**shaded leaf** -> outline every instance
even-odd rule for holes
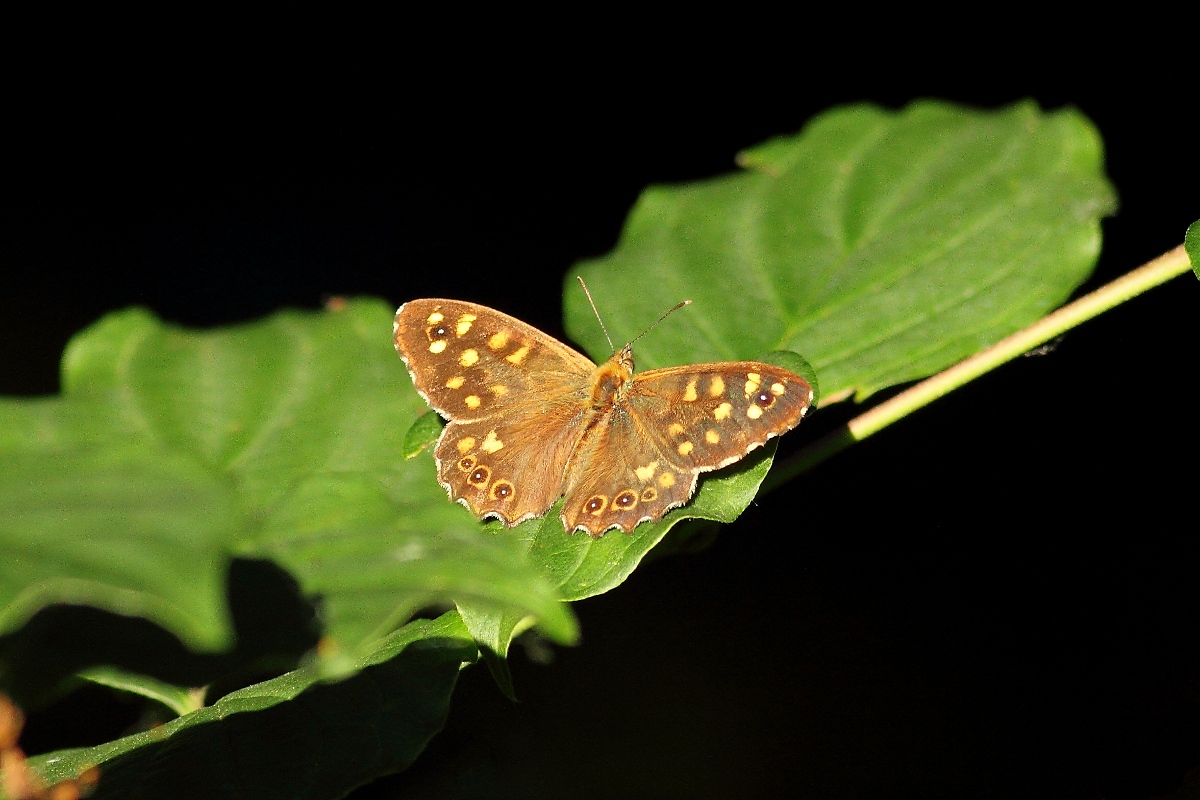
[[[191,690],[149,677],[110,666],[100,666],[81,671],[78,676],[91,682],[139,695],[156,701],[166,706],[178,716],[195,711],[203,706],[203,690]]]
[[[31,766],[49,782],[73,777],[90,765],[100,765],[100,780],[93,798],[245,798],[338,797],[379,775],[405,769],[444,723],[450,696],[462,663],[475,660],[477,650],[457,613],[449,612],[433,621],[417,620],[391,635],[356,665],[363,670],[351,678],[333,683],[317,683],[318,670],[311,666],[232,693],[210,707],[187,714],[163,726],[96,747],[62,751],[31,759]]]
[[[464,622],[480,649],[482,657],[498,686],[507,698],[515,702],[517,698],[507,659],[508,650],[513,639],[530,626],[532,619],[519,613],[491,607],[478,607],[468,601],[458,603],[458,610]]]

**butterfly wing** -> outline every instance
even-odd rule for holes
[[[578,446],[580,451],[570,466],[562,517],[568,530],[583,529],[595,537],[614,527],[629,533],[641,521],[660,519],[668,510],[686,503],[693,493],[699,473],[730,465],[770,439],[796,426],[812,403],[812,389],[803,378],[783,368],[756,362],[725,362],[658,369],[635,375],[622,400],[599,423],[591,427]]]
[[[394,324],[395,344],[409,371],[416,389],[432,408],[449,420],[435,448],[439,481],[455,501],[460,501],[480,517],[494,516],[509,526],[546,512],[561,493],[566,465],[581,433],[588,382],[596,367],[589,359],[533,327],[487,307],[455,300],[427,299],[408,302],[398,310]]]
[[[453,421],[467,421],[482,418],[538,394],[552,393],[585,384],[597,366],[586,357],[539,330],[505,314],[477,304],[446,299],[424,299],[407,302],[397,312],[394,323],[394,343],[409,371],[417,391],[436,412]]]

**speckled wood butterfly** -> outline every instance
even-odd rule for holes
[[[544,514],[565,494],[561,519],[567,531],[583,530],[596,538],[612,528],[629,533],[641,522],[660,519],[668,510],[686,504],[695,489],[699,473],[724,467],[798,424],[812,402],[812,388],[802,377],[780,367],[751,361],[710,363],[655,369],[635,375],[631,342],[599,366],[554,338],[501,312],[473,303],[444,299],[419,299],[400,306],[394,321],[394,342],[422,399],[448,421],[434,449],[439,481],[451,497],[482,518],[497,518],[507,527]]]

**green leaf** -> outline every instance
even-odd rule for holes
[[[578,600],[604,593],[624,582],[647,554],[681,521],[696,519],[727,523],[734,521],[753,500],[768,470],[776,448],[776,441],[772,440],[737,463],[718,472],[702,476],[695,497],[685,506],[672,510],[660,520],[639,525],[631,534],[610,533],[598,539],[583,535],[567,536],[559,517],[561,501],[543,517],[525,522],[512,530],[491,524],[490,531],[495,537],[517,536],[527,550],[529,561],[551,580],[566,600]],[[523,630],[523,620],[514,614],[484,614],[468,608],[467,621],[482,647],[491,672],[506,695],[515,700],[515,691],[504,659],[513,638]]]
[[[1200,279],[1200,220],[1191,224],[1187,230],[1185,236],[1185,248],[1192,266],[1194,272]]]
[[[401,459],[403,434],[425,410],[390,342],[392,311],[377,301],[352,301],[341,312],[282,312],[262,321],[206,333],[166,326],[141,309],[112,314],[73,340],[64,358],[64,396],[53,400],[0,400],[0,629],[10,632],[47,604],[70,601],[153,619],[197,648],[221,648],[232,639],[223,593],[230,557],[270,559],[293,573],[306,596],[321,599],[325,634],[351,656],[392,631],[422,607],[462,600],[516,610],[537,618],[546,636],[566,642],[576,637],[575,621],[549,582],[526,564],[519,540],[481,536],[477,520],[447,500],[429,458]]]
[[[507,654],[512,640],[529,627],[533,619],[519,613],[493,607],[479,607],[468,601],[459,601],[458,610],[478,646],[485,663],[501,691],[512,701],[517,701],[515,690],[507,660]]]
[[[608,256],[581,263],[565,278],[566,330],[599,361],[607,357],[609,346],[574,275],[583,275],[611,330],[631,340],[681,299],[694,304],[640,338],[636,354],[641,367],[746,359],[772,360],[819,381],[826,398],[864,397],[887,386],[929,375],[993,343],[1059,305],[1091,271],[1100,246],[1099,219],[1114,208],[1114,195],[1102,172],[1102,143],[1089,122],[1074,110],[1045,114],[1028,102],[991,114],[934,102],[919,102],[896,114],[865,105],[835,109],[814,119],[800,135],[776,139],[740,154],[741,173],[692,184],[647,189],[631,212],[618,245]],[[570,600],[601,593],[620,583],[675,523],[692,517],[732,521],[753,499],[774,447],[706,479],[693,503],[627,536],[608,536],[594,542],[562,537],[556,512],[522,526],[532,558]]]
[[[163,704],[179,716],[195,711],[203,706],[203,690],[199,689],[191,690],[157,680],[151,677],[109,666],[100,666],[81,671],[79,677],[98,684],[139,695]]]
[[[566,329],[597,357],[609,349],[573,276],[583,274],[611,332],[631,338],[681,298],[695,302],[640,340],[636,355],[643,366],[755,358],[781,348],[802,354],[818,372],[826,400],[853,393],[862,398],[885,387],[929,375],[1003,338],[1061,303],[1091,271],[1100,248],[1100,218],[1113,210],[1115,197],[1102,171],[1102,142],[1090,123],[1074,109],[1045,114],[1027,102],[993,113],[924,100],[895,113],[867,105],[838,108],[818,116],[798,135],[778,138],[740,154],[741,173],[682,186],[650,188],[637,200],[615,252],[574,269],[566,282]]]
[[[338,797],[382,774],[406,769],[444,723],[451,693],[462,664],[476,659],[477,650],[458,614],[450,611],[433,621],[416,620],[388,637],[356,665],[361,671],[352,678],[332,683],[318,682],[319,671],[313,665],[229,694],[214,705],[182,716],[156,729],[94,747],[55,752],[29,760],[32,767],[49,782],[72,778],[89,766],[99,764],[101,777],[93,799],[122,797],[173,798],[243,798]]]
[[[775,439],[765,446],[753,451],[741,461],[723,470],[702,477],[697,493],[689,504],[671,511],[659,521],[641,524],[630,534],[606,535],[596,540],[588,536],[566,536],[558,516],[561,507],[556,507],[543,518],[525,523],[516,529],[527,547],[530,558],[550,578],[566,600],[578,600],[607,592],[624,581],[647,553],[679,522],[689,519],[700,519],[726,523],[734,521],[753,500],[769,468],[775,449]]]

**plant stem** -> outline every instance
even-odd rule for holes
[[[783,461],[776,462],[759,493],[769,491],[816,466],[839,452],[877,432],[955,389],[1100,314],[1191,269],[1189,259],[1182,245],[1065,306],[975,355],[927,379],[864,413]]]

